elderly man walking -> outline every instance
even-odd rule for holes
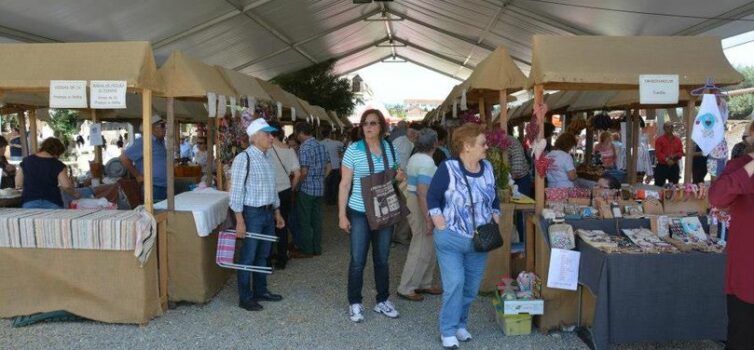
[[[275,235],[275,228],[283,228],[285,223],[280,211],[280,202],[276,186],[275,167],[267,153],[272,146],[273,140],[271,133],[278,130],[270,127],[264,119],[259,118],[250,123],[247,129],[251,145],[233,159],[230,196],[230,208],[235,212],[237,237],[243,239],[238,263],[245,265],[265,266],[271,247],[270,242],[245,237],[247,232],[269,235]],[[263,308],[258,301],[281,301],[282,296],[269,292],[265,274],[253,272],[253,288],[250,284],[252,272],[238,270],[239,307],[249,311],[259,311]]]

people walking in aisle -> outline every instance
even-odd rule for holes
[[[432,232],[434,226],[429,215],[426,199],[427,192],[433,176],[437,168],[432,157],[437,148],[437,132],[426,127],[419,132],[415,145],[416,152],[409,160],[407,167],[407,203],[410,213],[408,219],[413,234],[404,267],[397,293],[402,298],[413,301],[420,301],[424,299],[423,294],[437,295],[442,294],[442,289],[435,287],[433,283],[433,278],[437,262],[434,247]]]
[[[301,167],[301,184],[296,196],[296,201],[298,220],[301,230],[301,250],[305,254],[318,256],[322,254],[321,242],[322,230],[322,213],[321,209],[324,192],[324,182],[325,174],[329,172],[331,168],[325,147],[313,137],[314,131],[313,125],[305,122],[297,122],[294,128],[294,132],[301,145],[299,149],[299,159]]]
[[[276,187],[274,164],[267,151],[272,147],[273,139],[271,133],[277,131],[263,119],[259,118],[250,123],[246,130],[252,144],[235,157],[232,164],[232,171],[230,195],[230,207],[235,214],[237,238],[243,239],[238,263],[244,265],[265,266],[271,247],[271,242],[246,237],[247,231],[267,235],[275,235],[275,228],[280,229],[286,225],[280,210],[280,201]],[[267,274],[253,272],[253,283],[251,285],[252,273],[247,271],[237,270],[239,297],[239,307],[249,311],[258,311],[264,309],[258,301],[281,301],[283,296],[269,292],[267,285]]]
[[[452,151],[457,158],[446,161],[439,166],[431,182],[427,196],[427,202],[434,226],[434,241],[442,278],[443,298],[439,319],[442,347],[453,348],[459,347],[459,341],[467,341],[471,339],[468,316],[471,303],[477,296],[486,265],[487,253],[476,251],[472,240],[476,227],[489,223],[493,220],[499,224],[500,210],[492,164],[485,159],[488,148],[483,127],[469,122],[455,130],[452,139]],[[474,220],[469,219],[474,212]],[[474,210],[470,210],[473,202]]]
[[[414,149],[414,144],[418,131],[415,129],[416,125],[410,125],[403,135],[397,137],[392,140],[392,144],[396,151],[400,160],[399,168],[405,172],[407,167],[408,161],[412,154]],[[407,245],[410,243],[412,235],[412,231],[407,218],[403,218],[395,227],[393,234],[392,241],[400,244]],[[406,183],[399,183],[399,189],[403,196],[405,197],[407,193]],[[403,130],[401,127],[399,130]]]
[[[754,147],[750,146],[745,149],[743,155],[729,161],[721,175],[712,183],[709,192],[709,201],[711,205],[720,208],[728,208],[731,217],[726,246],[726,252],[725,291],[727,295],[727,302],[728,328],[726,349],[754,349],[754,281],[754,275],[751,271],[754,266],[754,236],[751,229],[754,225],[754,217],[750,214],[754,205],[754,159]]]
[[[283,138],[283,133],[281,124],[275,121],[268,124],[277,130],[272,132],[273,137],[273,143],[271,149],[271,156],[275,165],[276,181],[276,188],[280,201],[280,211],[283,218],[287,218],[291,210],[293,199],[292,188],[296,188],[300,180],[300,165],[295,151],[282,142]],[[275,267],[279,269],[285,269],[288,259],[289,226],[281,228],[276,228],[276,234],[279,240],[276,244]]]
[[[361,188],[361,178],[371,175],[368,155],[373,161],[375,174],[391,168],[397,170],[396,181],[405,181],[405,174],[398,167],[399,158],[384,138],[388,127],[384,117],[379,110],[371,109],[364,112],[361,117],[359,127],[361,140],[352,143],[346,150],[342,163],[338,205],[339,227],[350,234],[350,248],[351,256],[348,273],[348,291],[349,313],[351,321],[360,322],[364,320],[362,298],[363,276],[368,251],[371,244],[377,297],[374,311],[394,319],[400,315],[389,299],[389,259],[390,243],[393,227],[387,227],[377,230],[371,230],[368,224],[365,204]]]
[[[337,205],[337,196],[340,179],[340,166],[341,160],[344,150],[344,144],[336,138],[331,138],[332,129],[326,128],[322,130],[322,135],[323,139],[321,143],[325,148],[328,154],[331,167],[331,171],[325,176],[325,202],[329,205]]]
[[[682,142],[678,137],[673,134],[674,126],[670,123],[665,123],[663,127],[664,134],[656,138],[655,145],[655,150],[657,162],[655,169],[655,186],[665,187],[666,180],[673,184],[678,184],[680,176],[680,170],[678,162],[684,155]]]
[[[167,150],[165,144],[166,124],[160,116],[155,114],[151,117],[152,129],[152,141],[153,199],[155,203],[167,199]],[[135,142],[121,153],[120,160],[123,165],[136,180],[143,186],[144,157],[143,150],[143,142]]]
[[[180,160],[185,163],[189,162],[193,157],[194,156],[193,147],[189,139],[189,137],[184,137],[180,145],[179,150]]]

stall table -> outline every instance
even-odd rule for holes
[[[206,303],[223,288],[232,271],[220,268],[215,262],[215,256],[218,236],[217,231],[225,222],[228,216],[229,198],[229,193],[208,189],[190,192],[185,192],[175,196],[175,211],[168,212],[167,225],[168,247],[168,264],[169,268],[168,285],[169,301],[176,302]],[[154,208],[167,208],[167,200],[156,204]]]
[[[591,325],[592,340],[596,349],[607,349],[612,344],[704,339],[725,340],[727,327],[726,300],[724,289],[724,275],[725,255],[716,253],[623,254],[617,253],[608,254],[578,239],[577,248],[581,253],[578,283],[596,297]],[[616,229],[649,227],[649,219],[610,219],[606,220],[582,220],[566,221],[576,229],[600,230],[615,235]],[[557,307],[546,301],[544,317],[563,315]],[[547,241],[548,223],[542,219],[539,224],[539,238]],[[577,292],[562,291],[574,295],[579,296]],[[543,275],[545,286],[547,276]],[[548,266],[541,266],[546,271]]]
[[[534,211],[534,204],[504,203],[500,204],[502,216],[499,227],[501,235],[503,239],[503,246],[488,253],[487,262],[483,280],[480,289],[481,292],[490,292],[495,290],[497,284],[500,280],[501,276],[510,276],[513,271],[511,265],[512,245],[513,241],[519,241],[512,236],[516,229],[515,220],[516,214],[521,211]]]

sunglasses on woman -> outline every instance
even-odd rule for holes
[[[381,124],[377,121],[367,121],[365,122],[364,123],[365,128],[367,126],[377,126]]]

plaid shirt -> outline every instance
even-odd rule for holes
[[[325,147],[314,138],[309,138],[300,146],[299,155],[301,168],[307,168],[307,174],[300,187],[300,191],[315,197],[323,196],[324,192],[324,174],[326,165],[329,161],[329,157]]]
[[[238,213],[242,212],[244,206],[258,207],[272,204],[276,208],[280,207],[280,202],[276,188],[275,175],[275,168],[269,156],[254,146],[252,145],[235,157],[232,164],[230,199],[230,207],[233,211]],[[248,179],[244,185],[244,181],[245,177],[248,169]]]
[[[529,174],[530,167],[526,158],[524,150],[520,142],[515,137],[509,136],[509,139],[511,139],[511,145],[508,149],[509,162],[510,166],[510,172],[511,176],[515,179],[519,179]]]

